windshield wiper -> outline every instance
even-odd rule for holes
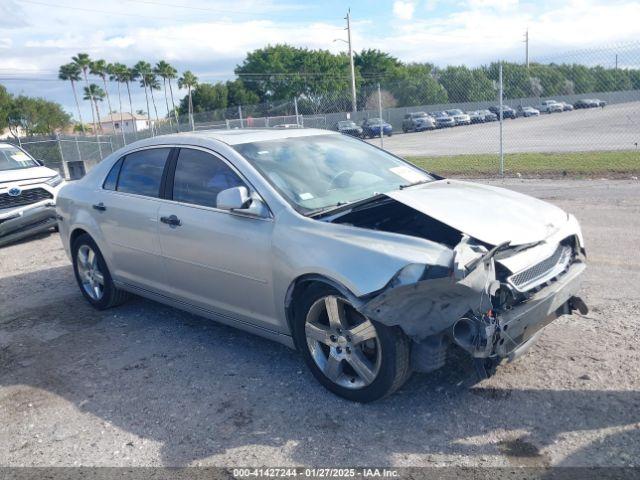
[[[312,210],[306,214],[308,215],[306,216],[313,217],[319,215],[349,204],[351,202],[337,202],[337,203],[323,207]]]
[[[423,180],[422,180],[408,184],[400,185],[399,188],[401,190],[418,185],[431,182],[433,180],[427,179]]]

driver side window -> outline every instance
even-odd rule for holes
[[[181,148],[178,155],[173,186],[173,200],[179,202],[217,208],[217,194],[226,189],[246,185],[240,178],[225,162],[211,154],[200,150]]]

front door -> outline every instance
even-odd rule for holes
[[[271,238],[273,227],[273,220],[245,216],[218,209],[216,205],[217,194],[224,189],[246,184],[232,167],[223,160],[208,151],[192,148],[181,148],[178,153],[172,185],[169,189],[168,198],[162,205],[159,212],[159,235],[161,250],[166,264],[168,288],[172,296],[205,309],[270,329],[283,330],[275,318],[271,265]]]

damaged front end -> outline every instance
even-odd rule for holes
[[[447,268],[411,264],[399,271],[381,292],[362,300],[360,311],[370,318],[384,324],[400,326],[414,342],[412,361],[415,371],[432,371],[444,365],[447,348],[452,343],[467,351],[474,359],[480,377],[487,377],[495,365],[504,359],[513,360],[522,354],[535,342],[541,329],[559,316],[578,310],[583,314],[587,314],[587,307],[577,295],[582,273],[585,269],[584,254],[577,235],[570,235],[556,242],[553,238],[535,245],[512,247],[506,242],[491,248],[465,235],[454,248],[451,265]],[[533,259],[534,263],[519,271],[509,269],[519,266]]]

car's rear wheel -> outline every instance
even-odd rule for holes
[[[101,310],[121,304],[129,297],[128,293],[115,287],[110,272],[96,243],[88,234],[82,234],[72,244],[73,266],[76,279],[82,293],[92,306]]]
[[[410,341],[399,328],[387,326],[370,320],[357,311],[346,298],[328,286],[317,284],[309,287],[297,304],[294,333],[297,346],[301,351],[308,366],[321,384],[334,393],[352,401],[367,402],[374,401],[392,393],[400,387],[410,376]]]

